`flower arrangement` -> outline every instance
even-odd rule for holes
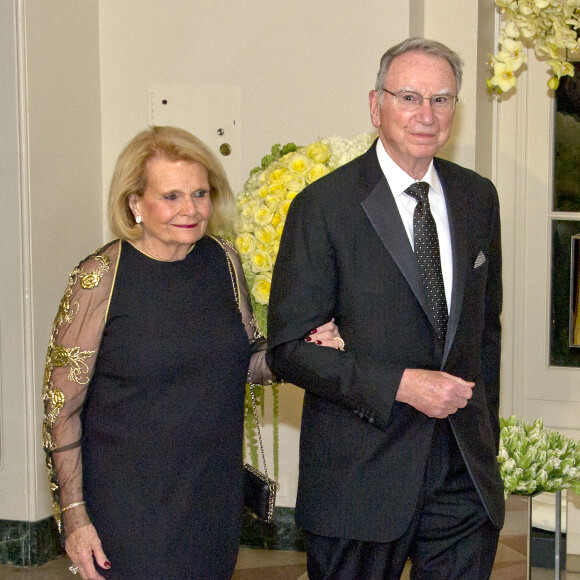
[[[562,76],[574,76],[574,68],[567,59],[568,53],[579,54],[580,0],[495,0],[495,4],[499,7],[502,21],[499,40],[500,49],[491,59],[489,63],[493,70],[493,74],[487,81],[488,91],[501,94],[514,88],[516,83],[516,73],[526,61],[524,47],[533,47],[538,58],[546,59],[551,71],[551,76],[547,83],[549,88],[553,90],[557,89]]]
[[[304,187],[365,152],[377,136],[370,134],[362,134],[351,138],[330,137],[320,139],[302,147],[289,143],[283,146],[276,144],[271,149],[271,153],[263,158],[260,165],[252,170],[243,190],[237,197],[239,216],[236,227],[235,244],[239,252],[250,293],[254,314],[262,331],[266,330],[268,304],[272,274],[288,209],[293,199]],[[258,462],[258,444],[255,430],[251,398],[247,391],[245,410],[245,435],[252,462],[256,466]],[[278,477],[278,385],[272,384],[273,412],[274,479]],[[258,386],[254,390],[257,396],[256,404],[264,411],[264,389]]]
[[[252,170],[243,191],[236,196],[239,212],[235,243],[241,257],[245,275],[250,291],[254,313],[262,330],[266,330],[267,309],[272,273],[288,209],[293,199],[304,187],[365,152],[377,136],[370,134],[362,134],[352,138],[333,137],[320,139],[300,148],[291,142],[281,147],[278,143],[272,147],[271,154],[263,158],[261,165]]]
[[[512,416],[507,419],[500,418],[500,442],[498,460],[504,485],[504,494],[506,499],[510,494],[529,495],[544,492],[554,492],[571,487],[576,493],[580,493],[580,445],[557,432],[544,428],[542,419],[538,419],[531,425]]]

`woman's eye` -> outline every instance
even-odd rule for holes
[[[194,194],[194,197],[201,198],[205,197],[209,192],[205,191],[206,190],[202,190],[197,192]]]
[[[174,193],[169,193],[164,195],[164,199],[170,201],[177,199],[177,195]]]

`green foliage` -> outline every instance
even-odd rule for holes
[[[254,167],[250,172],[250,176],[251,176],[265,169],[272,163],[287,154],[295,151],[300,147],[291,142],[281,146],[279,143],[272,146],[270,154],[265,156],[262,158],[260,166]]]
[[[258,441],[251,394],[249,385],[246,385],[246,389],[244,405],[244,433],[245,437],[244,452],[244,459],[246,447],[249,451],[250,455],[249,461],[255,468],[259,468],[258,461]]]

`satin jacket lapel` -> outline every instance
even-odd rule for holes
[[[445,349],[441,368],[443,368],[456,333],[462,310],[465,286],[465,276],[468,266],[468,250],[466,222],[466,207],[465,200],[469,193],[466,189],[466,185],[457,180],[457,176],[451,177],[444,164],[436,160],[435,165],[444,190],[450,230],[452,248],[453,270],[453,285],[447,332]]]
[[[410,286],[425,312],[428,313],[426,295],[416,260],[392,193],[385,178],[381,172],[381,178],[372,189],[369,194],[361,203],[362,207],[376,232]]]

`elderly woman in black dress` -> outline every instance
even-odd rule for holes
[[[66,550],[72,561],[71,571],[85,579],[230,579],[235,566],[242,516],[242,448],[244,387],[248,370],[254,383],[263,383],[272,378],[264,360],[265,344],[253,316],[239,257],[231,243],[215,234],[227,231],[235,214],[235,200],[220,162],[202,142],[186,131],[170,127],[153,127],[138,134],[119,156],[109,192],[110,228],[118,238],[89,256],[72,271],[54,323],[48,350],[44,383],[45,414],[44,439],[55,502],[55,514],[66,535]],[[330,322],[316,330],[314,344],[337,348],[337,328]]]

